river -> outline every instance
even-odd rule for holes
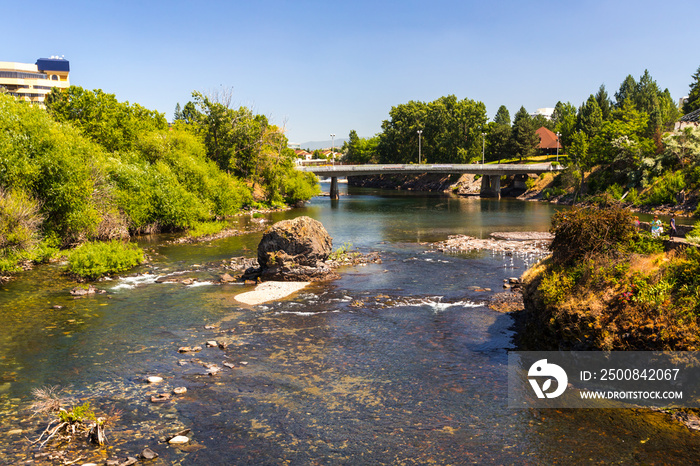
[[[380,251],[383,263],[343,269],[339,281],[312,285],[289,299],[258,306],[243,306],[233,299],[243,285],[215,285],[223,263],[237,256],[254,257],[261,233],[252,233],[197,245],[167,244],[167,236],[141,239],[141,245],[149,249],[153,260],[128,276],[97,284],[108,293],[75,300],[68,292],[75,284],[62,275],[60,264],[41,266],[2,286],[0,344],[0,464],[23,464],[42,452],[66,451],[64,458],[103,463],[105,459],[135,456],[147,445],[161,456],[149,464],[222,465],[239,464],[486,464],[695,463],[700,455],[700,436],[669,420],[666,414],[634,410],[517,410],[507,408],[507,350],[513,348],[512,318],[484,305],[493,293],[502,291],[503,279],[520,275],[537,258],[488,252],[448,255],[432,250],[428,244],[458,233],[486,238],[492,231],[547,231],[555,207],[545,204],[341,187],[340,201],[316,197],[306,207],[267,215],[268,223],[305,214],[322,222],[338,246],[347,244],[362,251]],[[121,420],[107,431],[109,446],[55,445],[39,450],[26,439],[38,439],[47,419],[30,416],[31,389],[59,385],[67,396],[105,412],[111,407],[122,411]],[[155,282],[158,276],[180,272],[199,278],[193,286]],[[150,395],[169,392],[175,387],[186,387],[188,392],[163,403],[151,403]],[[191,442],[183,447],[170,446],[162,440],[188,428]],[[207,375],[203,363],[214,363],[223,369],[215,376]],[[61,464],[61,460],[38,456],[33,464]],[[177,353],[182,346],[203,346],[198,353]],[[229,344],[225,349],[205,346],[210,339]],[[153,374],[165,380],[152,386],[144,381]]]

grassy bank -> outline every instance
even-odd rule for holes
[[[700,346],[700,252],[693,246],[665,251],[663,240],[654,238],[634,225],[632,212],[619,208],[577,208],[555,214],[552,228],[555,238],[552,244],[552,256],[523,275],[523,290],[526,307],[526,327],[522,344],[529,349],[620,350],[697,350]]]

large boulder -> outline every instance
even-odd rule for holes
[[[276,223],[266,230],[258,247],[258,262],[260,266],[260,276],[265,279],[285,280],[314,281],[336,278],[338,276],[324,263],[332,251],[332,239],[321,223],[306,216],[302,216],[291,220],[287,220]]]

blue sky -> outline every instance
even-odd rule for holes
[[[364,138],[378,133],[392,106],[413,100],[430,101],[449,94],[484,102],[491,119],[500,105],[506,105],[512,116],[523,105],[529,112],[567,100],[578,106],[603,83],[612,97],[628,73],[638,79],[647,68],[662,89],[668,88],[675,100],[687,94],[692,75],[700,65],[697,43],[697,19],[700,15],[700,2],[689,0],[663,2],[642,0],[519,1],[332,1],[148,1],[35,1],[25,5],[17,1],[3,7],[3,45],[0,49],[0,61],[35,62],[37,58],[62,55],[71,62],[71,84],[116,94],[117,98],[163,112],[170,121],[176,104],[190,101],[192,91],[212,92],[222,88],[233,90],[233,106],[245,105],[269,117],[274,124],[285,125],[291,143],[346,137],[353,128]]]

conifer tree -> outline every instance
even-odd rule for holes
[[[698,67],[698,70],[692,75],[693,81],[690,85],[690,90],[688,98],[683,107],[683,113],[687,114],[696,110],[700,108],[700,67]]]
[[[514,117],[512,131],[513,148],[515,155],[519,157],[521,161],[526,158],[536,155],[540,141],[533,124],[532,119],[524,107],[521,107]]]

